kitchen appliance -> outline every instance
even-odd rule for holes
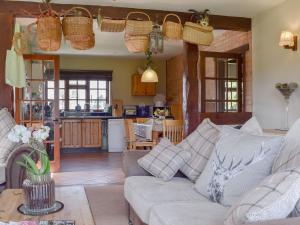
[[[108,122],[108,152],[123,152],[123,151],[125,148],[125,132],[124,119],[109,119]]]
[[[138,107],[135,105],[126,105],[128,106],[124,106],[124,111],[123,113],[124,117],[137,117],[138,113]]]

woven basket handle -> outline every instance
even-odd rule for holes
[[[65,12],[63,17],[67,16],[67,15],[73,11],[75,11],[77,9],[83,10],[83,11],[87,12],[88,16],[89,14],[90,19],[93,19],[93,17],[89,10],[83,7],[74,7],[69,10]]]
[[[163,21],[163,25],[165,23],[168,17],[172,16],[177,18],[180,24],[182,24],[181,20],[179,16],[175,14],[167,14],[164,19]]]
[[[148,14],[147,14],[143,12],[132,12],[128,13],[128,14],[126,18],[126,21],[129,20],[129,16],[133,15],[134,14],[140,14],[145,15],[148,19],[150,22],[151,20]]]

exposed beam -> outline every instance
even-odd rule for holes
[[[171,13],[176,13],[181,19],[183,23],[189,20],[191,15],[190,13],[180,12],[167,11],[144,9],[138,9],[118,7],[107,6],[93,5],[79,5],[86,8],[96,17],[99,8],[101,8],[101,13],[105,16],[113,18],[125,18],[127,14],[131,11],[140,10],[146,12],[150,16],[152,21],[157,21],[161,23],[166,14]],[[211,25],[216,29],[230,30],[241,31],[247,31],[251,30],[251,19],[242,17],[234,17],[215,15],[210,15],[210,21]],[[32,2],[14,1],[5,1],[1,3],[0,12],[11,13],[18,17],[29,17],[24,11],[24,10],[28,11],[32,13],[39,13],[39,3]],[[72,4],[52,4],[53,9],[59,12],[65,11],[69,9],[74,6],[79,6]]]

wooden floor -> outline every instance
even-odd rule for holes
[[[56,184],[56,185],[60,186],[75,185],[95,185],[118,184],[122,184],[124,181],[124,174],[122,171],[122,153],[113,153],[101,152],[99,153],[70,153],[61,155],[61,172],[52,174]]]

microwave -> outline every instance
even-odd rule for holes
[[[138,115],[138,111],[137,106],[124,106],[124,110],[123,113],[124,117],[136,117]]]

